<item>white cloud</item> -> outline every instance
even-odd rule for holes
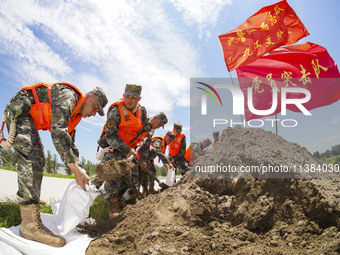
[[[330,125],[334,125],[338,123],[339,121],[340,123],[340,116],[333,116],[332,120],[331,121]]]
[[[46,81],[67,81],[73,83],[86,92],[95,86],[101,86],[106,91],[110,104],[121,97],[126,83],[135,83],[143,85],[142,102],[150,112],[172,111],[176,105],[183,106],[189,106],[189,78],[198,74],[202,74],[199,64],[199,56],[195,47],[189,43],[172,22],[162,3],[156,0],[133,2],[121,0],[117,1],[86,1],[50,2],[51,6],[47,6],[43,1],[1,1],[0,16],[0,40],[2,47],[1,54],[8,54],[17,59],[18,73],[21,77],[20,82],[30,77],[27,83],[46,79]]]
[[[208,28],[215,25],[220,12],[224,6],[228,5],[232,5],[232,0],[217,0],[213,1],[209,0],[169,0],[174,6],[177,10],[183,14],[183,18],[186,23],[190,25],[197,25],[199,32],[199,37],[202,38],[204,33],[208,37],[210,36]]]

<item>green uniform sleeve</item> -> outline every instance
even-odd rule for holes
[[[79,162],[79,152],[74,143],[74,141],[68,132],[68,126],[71,114],[74,108],[78,101],[78,97],[72,89],[62,86],[56,85],[52,90],[51,99],[52,97],[51,108],[51,135],[53,143],[61,158],[64,164],[71,163]]]
[[[161,148],[161,144],[162,140],[159,138],[155,138],[151,141],[153,142],[153,146],[155,150],[157,155],[162,162],[164,166],[170,162],[168,158],[162,153]]]

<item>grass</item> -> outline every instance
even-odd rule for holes
[[[332,156],[327,158],[325,157],[321,157],[320,159],[325,162],[329,164],[340,164],[340,155],[335,155],[337,156]]]
[[[21,220],[20,213],[19,205],[16,202],[9,200],[5,201],[0,203],[0,227],[3,227],[8,228],[12,226],[16,226],[20,224]]]
[[[14,200],[6,199],[8,200],[0,201],[0,227],[10,228],[10,227],[19,225],[21,221],[20,210],[18,203]],[[94,205],[90,207],[89,217],[93,218],[97,221],[103,220],[108,218],[108,205],[107,201],[103,201],[97,198],[94,201]],[[40,205],[40,213],[53,214],[50,204]]]

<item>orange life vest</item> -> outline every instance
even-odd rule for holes
[[[184,156],[187,161],[190,162],[190,154],[191,152],[190,145],[186,148],[185,155]]]
[[[76,92],[79,97],[79,99],[71,115],[68,126],[68,132],[72,137],[74,133],[74,129],[81,120],[82,116],[79,112],[84,102],[85,96],[78,88],[71,84],[62,82],[60,83],[46,83],[40,82],[35,84],[29,85],[22,88],[22,91],[31,90],[36,104],[32,104],[29,112],[33,120],[33,122],[37,130],[47,130],[51,131],[51,89],[54,85],[61,84],[71,88]],[[36,90],[36,88],[40,87],[43,86],[47,88],[49,100],[50,102],[40,102]]]
[[[152,139],[157,138],[161,139],[161,151],[164,155],[165,154],[167,147],[167,143],[166,145],[164,137],[160,136],[153,136]],[[158,159],[158,162],[160,162],[160,159]],[[152,143],[151,141],[151,145],[153,145]]]
[[[182,140],[185,136],[185,135],[181,133],[180,135],[175,137],[174,141],[173,141],[170,143],[169,154],[174,157],[179,153],[181,145]]]
[[[118,127],[118,136],[122,139],[124,143],[131,147],[136,148],[138,143],[143,139],[143,135],[142,135],[131,143],[131,142],[136,136],[139,130],[143,127],[142,122],[142,112],[139,106],[136,112],[136,116],[134,116],[132,112],[124,105],[124,103],[123,99],[120,99],[120,100],[112,104],[109,108],[109,110],[112,106],[117,105],[120,113],[121,120]],[[103,130],[101,136],[105,133],[105,124],[103,128]]]
[[[200,145],[198,144],[200,143],[194,142],[190,144],[187,148],[185,152],[185,156],[184,156],[186,160],[190,163],[190,162],[195,160],[194,155],[194,154],[191,148],[192,144],[198,143],[196,144]],[[201,153],[201,150],[199,148],[198,155],[202,154]]]

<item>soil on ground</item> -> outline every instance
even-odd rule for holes
[[[267,131],[259,129],[237,128],[229,128],[224,130],[218,145],[205,152],[197,161],[190,172],[186,173],[179,182],[159,194],[151,195],[133,205],[127,205],[122,212],[122,216],[114,221],[99,222],[95,225],[85,228],[90,235],[98,237],[89,245],[86,255],[123,254],[286,254],[340,254],[340,179],[317,175],[314,179],[299,174],[293,178],[269,178],[265,175],[253,174],[236,178],[229,178],[225,174],[195,173],[195,165],[232,164],[236,166],[247,165],[313,164],[323,163],[316,159],[304,148],[294,143],[289,142]]]

